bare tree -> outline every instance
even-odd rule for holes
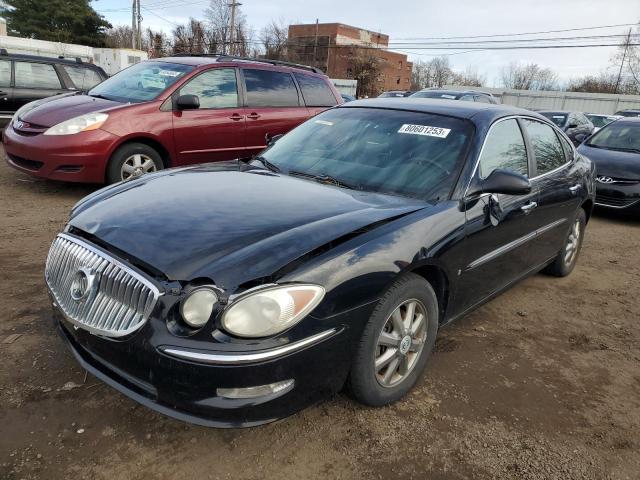
[[[209,44],[207,40],[206,27],[204,23],[191,17],[189,21],[186,25],[178,25],[173,31],[173,52],[177,54],[184,53],[198,54],[207,53],[209,50]]]
[[[271,23],[262,29],[260,36],[261,43],[264,50],[264,57],[269,59],[278,60],[286,60],[288,57],[287,47],[288,37],[288,27],[281,22],[272,21]]]
[[[541,67],[534,63],[524,65],[518,62],[511,62],[507,67],[503,68],[502,75],[502,83],[505,88],[524,90],[553,90],[557,89],[558,80],[556,74],[550,69]]]
[[[358,80],[356,96],[359,98],[376,96],[381,93],[378,83],[381,72],[381,61],[379,57],[372,55],[370,49],[353,47],[348,50],[346,57],[349,67],[347,73],[347,78]]]
[[[486,78],[478,73],[477,71],[471,67],[467,67],[463,72],[453,72],[451,78],[450,83],[458,85],[470,86],[475,87],[481,87],[486,83]]]
[[[205,10],[204,15],[208,29],[207,33],[208,41],[211,53],[247,55],[250,49],[248,38],[249,38],[250,28],[248,27],[245,14],[237,6],[235,20],[235,31],[233,41],[233,46],[231,46],[231,12],[228,0],[210,0],[209,7]]]

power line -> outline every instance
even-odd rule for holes
[[[495,37],[518,36],[532,35],[537,34],[558,33],[574,31],[579,31],[599,29],[632,26],[637,26],[639,23],[627,23],[625,24],[606,25],[598,26],[586,27],[567,29],[552,30],[532,32],[526,32],[503,34],[494,34],[470,36],[460,36],[438,37],[399,37],[398,40],[442,40],[465,39],[471,39]]]
[[[609,35],[575,36],[565,37],[536,38],[505,40],[486,40],[478,42],[470,41],[454,41],[418,42],[389,42],[389,48],[393,45],[403,46],[414,45],[424,46],[431,45],[458,45],[481,44],[504,44],[513,43],[513,44],[529,42],[558,42],[570,40],[594,40],[620,38],[626,38],[628,34],[611,34]],[[631,37],[640,37],[640,34],[632,34]]]

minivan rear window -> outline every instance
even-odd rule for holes
[[[280,107],[299,106],[299,100],[297,90],[293,79],[289,73],[266,70],[250,69],[243,70],[246,85],[247,103],[248,107]]]
[[[318,107],[328,106],[333,106],[337,104],[337,101],[328,85],[323,79],[303,74],[296,73],[294,75],[302,91],[303,97],[307,106]]]

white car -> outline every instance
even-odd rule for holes
[[[595,128],[592,133],[595,133],[608,124],[622,117],[619,115],[590,114],[585,114],[588,118],[593,124]]]

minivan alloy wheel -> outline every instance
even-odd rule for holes
[[[374,354],[374,369],[377,381],[382,387],[393,387],[399,384],[410,374],[421,355],[427,336],[427,314],[425,306],[418,299],[409,299],[400,304],[392,313],[384,324],[377,341],[377,347]]]
[[[133,177],[138,177],[144,174],[156,171],[157,169],[155,162],[148,156],[137,152],[136,154],[129,156],[124,162],[121,168],[121,179],[126,180]]]

